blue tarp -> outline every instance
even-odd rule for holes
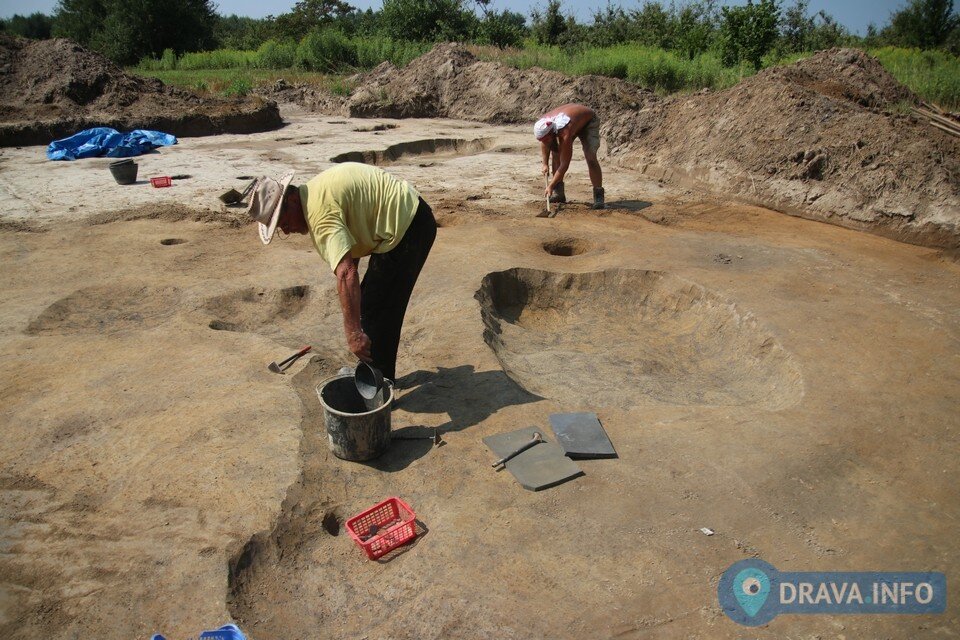
[[[143,154],[159,146],[167,146],[177,144],[176,136],[157,131],[145,130],[136,130],[126,133],[121,133],[114,129],[105,127],[98,127],[84,130],[69,137],[52,142],[48,145],[47,156],[49,160],[72,160],[91,157],[102,156],[123,158]]]
[[[227,624],[216,630],[202,632],[199,637],[200,640],[246,640],[246,638],[239,628],[233,624]],[[163,636],[159,634],[154,634],[150,640],[166,640]]]

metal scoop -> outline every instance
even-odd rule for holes
[[[384,379],[382,373],[376,368],[368,364],[361,361],[357,366],[354,373],[354,381],[358,392],[365,400],[373,400],[384,386]]]

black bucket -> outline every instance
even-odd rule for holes
[[[393,399],[393,387],[387,383],[373,400],[366,400],[359,393],[352,374],[343,374],[320,383],[316,390],[323,409],[330,450],[338,458],[353,461],[366,461],[382,455],[389,447],[391,440],[391,407]]]
[[[131,159],[126,159],[109,163],[109,168],[116,182],[121,185],[135,184],[138,171],[138,165]]]

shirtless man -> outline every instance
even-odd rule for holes
[[[588,168],[594,196],[593,209],[604,209],[604,195],[601,168],[597,158],[597,152],[600,146],[599,119],[593,110],[583,105],[572,103],[558,107],[547,113],[534,124],[534,135],[541,142],[542,171],[544,176],[550,175],[549,160],[552,160],[553,177],[545,189],[545,195],[553,204],[566,202],[563,179],[569,167],[572,157],[574,138],[580,139]]]

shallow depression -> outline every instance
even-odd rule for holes
[[[262,327],[269,326],[279,320],[287,320],[299,314],[308,303],[310,287],[306,285],[298,285],[281,289],[269,289],[250,287],[208,299],[203,306],[204,313],[209,316],[208,326],[215,330],[238,331],[254,331]]]
[[[792,357],[757,319],[731,302],[697,284],[658,271],[614,270],[581,274],[570,274],[518,268],[486,275],[476,296],[481,305],[485,341],[494,351],[509,376],[530,392],[572,404],[628,408],[643,400],[678,405],[752,405],[776,410],[796,403],[803,394],[802,373]]]
[[[112,285],[90,287],[76,291],[48,306],[27,326],[26,333],[30,335],[100,333],[124,330],[150,328],[160,324],[173,313],[180,298],[180,291],[174,287],[153,287]]]

